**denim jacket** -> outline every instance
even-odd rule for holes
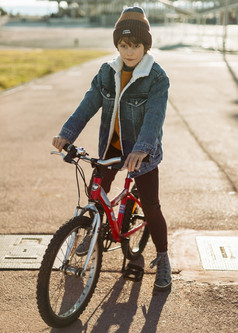
[[[162,159],[162,131],[165,115],[168,96],[169,80],[166,74],[150,53],[146,53],[133,72],[131,80],[120,93],[121,77],[121,71],[123,66],[123,62],[120,56],[110,62],[103,64],[91,83],[91,87],[86,93],[84,98],[76,110],[70,117],[63,126],[59,135],[67,139],[73,143],[90,119],[102,106],[101,120],[99,136],[99,157],[104,158],[110,144],[113,135],[116,117],[118,111],[119,117],[120,137],[123,156],[133,151],[141,151],[149,154],[149,162],[143,162],[139,171],[135,171],[131,173],[132,178],[153,170],[159,164]]]

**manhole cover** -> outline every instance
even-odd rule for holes
[[[238,270],[238,237],[227,237],[205,236],[197,236],[196,240],[202,263],[204,270],[221,270],[234,271]]]
[[[0,235],[0,269],[39,269],[42,258],[47,247],[53,235]]]

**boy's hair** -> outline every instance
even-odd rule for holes
[[[131,46],[132,44],[134,45],[143,44],[145,53],[150,49],[150,45],[149,44],[142,41],[139,38],[135,37],[131,36],[132,37],[122,37],[118,42],[117,48],[118,46],[122,41],[126,43],[127,45]]]
[[[152,43],[152,37],[150,31],[150,25],[142,8],[140,7],[129,7],[124,10],[115,25],[115,28],[113,33],[113,37],[114,45],[118,48],[118,43],[121,39],[125,37],[129,38],[133,37],[140,41],[146,48],[148,51],[151,47]]]

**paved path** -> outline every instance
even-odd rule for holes
[[[236,56],[229,56],[229,68],[220,54],[193,51],[189,48],[168,52],[155,52],[155,56],[165,68],[171,80],[170,98],[164,132],[164,159],[160,169],[160,190],[162,207],[168,223],[174,283],[171,293],[153,295],[154,272],[149,269],[149,262],[153,259],[154,250],[150,240],[141,263],[146,268],[142,283],[124,282],[120,275],[121,257],[120,251],[104,255],[103,270],[94,296],[84,313],[71,327],[60,331],[48,328],[38,315],[35,298],[37,271],[0,271],[0,320],[3,333],[22,332],[149,332],[186,332],[215,332],[232,333],[237,332],[237,272],[208,272],[203,270],[200,263],[195,242],[190,245],[191,235],[216,233],[237,235],[238,225],[238,178],[237,174],[238,110],[237,87],[238,64]],[[76,200],[76,193],[73,169],[56,157],[49,156],[52,136],[57,134],[63,122],[76,107],[84,94],[102,61],[99,59],[60,73],[54,74],[1,94],[0,99],[1,110],[0,117],[1,128],[0,135],[1,168],[0,181],[1,190],[0,233],[53,233],[67,219],[72,216]],[[91,122],[76,143],[85,147],[93,155],[97,150],[98,125],[100,118],[100,113]],[[112,195],[116,192],[122,178],[122,173],[115,183]],[[85,174],[92,172],[89,167]]]

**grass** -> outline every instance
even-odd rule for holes
[[[29,81],[36,78],[75,66],[83,63],[95,58],[107,55],[109,52],[97,50],[84,50],[62,49],[53,50],[46,49],[48,50],[0,50],[0,91],[11,88]]]

